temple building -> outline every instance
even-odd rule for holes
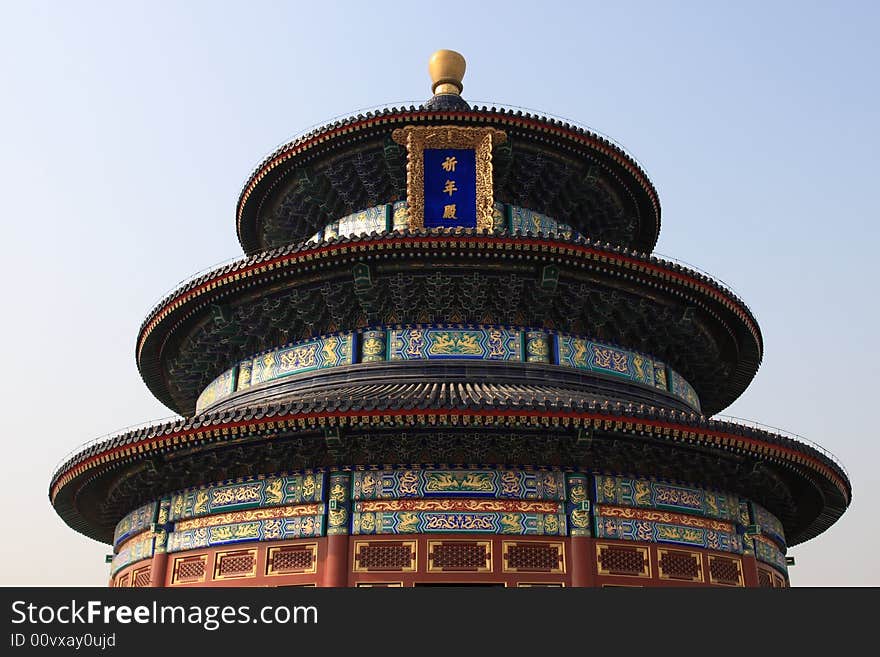
[[[262,161],[245,183],[236,207],[236,230],[246,257],[188,281],[162,300],[145,319],[136,338],[136,363],[148,389],[181,418],[124,433],[82,448],[53,474],[48,495],[59,516],[74,530],[112,546],[110,586],[665,586],[788,587],[789,547],[816,537],[841,517],[851,500],[847,471],[829,453],[803,440],[741,423],[712,419],[741,395],[755,375],[764,354],[761,330],[748,306],[723,285],[699,272],[651,255],[661,228],[657,190],[634,159],[608,139],[570,123],[503,107],[471,107],[462,96],[465,59],[442,49],[430,58],[433,97],[421,106],[386,108],[325,125],[286,144]]]

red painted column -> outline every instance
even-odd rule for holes
[[[150,581],[150,587],[164,587],[167,573],[168,555],[164,550],[163,552],[155,553],[151,560]]]
[[[325,558],[321,565],[322,575],[321,586],[326,587],[346,587],[348,583],[348,565],[349,535],[332,535],[327,537]]]
[[[566,502],[569,530],[569,547],[568,564],[572,587],[585,587],[594,585],[595,580],[592,571],[592,545],[590,537],[590,505],[588,491],[588,480],[586,475],[581,473],[568,473],[566,477]]]
[[[745,587],[758,587],[759,585],[757,563],[755,556],[747,554],[743,556],[743,574]]]
[[[592,574],[591,545],[591,540],[586,537],[571,537],[570,542],[570,562],[571,584],[574,587],[588,587],[594,585]]]
[[[350,490],[351,478],[349,473],[339,472],[331,472],[328,476],[328,495],[326,552],[323,562],[320,567],[322,571],[321,585],[325,587],[346,587],[348,583],[349,530],[351,517]]]

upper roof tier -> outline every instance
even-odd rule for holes
[[[420,107],[386,108],[329,123],[287,143],[265,158],[246,181],[237,205],[237,234],[244,250],[248,255],[307,239],[330,222],[365,208],[407,199],[407,149],[392,139],[392,131],[405,126],[454,125],[495,128],[505,132],[506,140],[492,149],[494,201],[527,208],[553,217],[594,240],[649,253],[656,243],[660,228],[660,205],[658,195],[647,175],[637,162],[609,139],[588,130],[556,119],[501,107],[471,107],[455,92],[454,81],[435,73],[436,96]]]

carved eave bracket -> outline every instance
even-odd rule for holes
[[[493,230],[493,210],[494,204],[492,154],[493,146],[507,142],[507,137],[504,131],[489,127],[439,126],[408,126],[394,130],[392,136],[395,142],[407,147],[407,192],[409,229],[423,229],[425,212],[424,191],[425,170],[424,165],[424,149],[435,148],[474,149],[476,157],[476,198],[477,212],[476,223],[477,229]]]

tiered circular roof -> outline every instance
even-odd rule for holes
[[[352,467],[413,462],[562,464],[627,474],[649,466],[654,476],[734,490],[761,503],[782,520],[790,546],[808,540],[825,530],[843,514],[851,499],[851,486],[844,468],[828,454],[791,436],[666,408],[609,401],[567,386],[451,383],[389,383],[343,386],[334,394],[301,394],[296,399],[229,409],[138,429],[89,446],[65,462],[53,475],[49,495],[57,511],[73,528],[97,540],[111,542],[114,525],[124,513],[169,491],[209,482],[312,467]]]
[[[606,137],[559,120],[497,107],[471,108],[453,93],[418,107],[383,109],[325,125],[275,150],[246,181],[237,205],[237,232],[247,257],[199,276],[170,293],[149,314],[137,334],[136,361],[144,381],[156,397],[185,418],[119,434],[81,449],[54,473],[49,495],[57,511],[75,530],[110,543],[116,521],[133,509],[172,491],[197,485],[295,470],[368,468],[403,463],[511,464],[650,476],[735,491],[763,505],[782,521],[790,546],[809,539],[836,522],[850,503],[851,486],[845,469],[829,454],[790,435],[707,418],[731,404],[752,381],[763,357],[763,338],[752,312],[733,292],[704,274],[650,255],[661,227],[658,193],[639,164]],[[195,412],[198,397],[218,375],[259,354],[319,335],[445,322],[579,335],[659,359],[693,386],[701,405],[687,404],[666,391],[536,363],[481,363],[458,368],[435,362],[355,363],[247,389]],[[494,201],[542,214],[574,230],[569,235],[507,231],[388,229],[333,237],[322,229],[350,213],[407,200],[407,153],[390,135],[403,125],[455,125],[501,129],[508,139],[493,151]]]

